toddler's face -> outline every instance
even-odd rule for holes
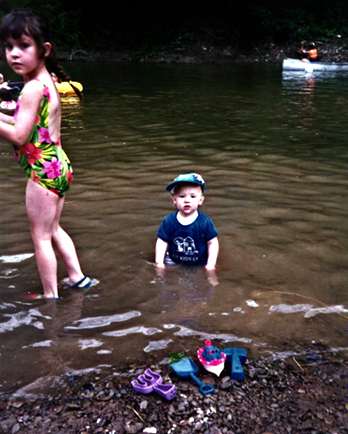
[[[188,216],[192,214],[197,211],[198,207],[202,205],[204,200],[204,196],[202,190],[200,186],[192,185],[184,185],[177,188],[172,196],[172,200],[174,205],[180,213],[184,215],[184,216]]]

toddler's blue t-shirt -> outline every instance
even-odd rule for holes
[[[177,219],[177,210],[167,215],[162,221],[157,233],[157,237],[168,243],[168,252],[169,256],[175,263],[187,265],[206,265],[208,256],[207,242],[218,235],[215,225],[210,217],[203,213],[199,212],[196,220],[192,223],[188,225],[182,225]]]

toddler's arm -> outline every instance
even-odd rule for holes
[[[219,238],[215,237],[208,241],[208,258],[207,263],[205,267],[206,270],[214,270],[216,266],[217,259],[219,251],[219,244],[218,239]]]
[[[0,121],[4,122],[11,125],[14,125],[15,121],[14,122],[14,117],[10,115],[8,115],[4,113],[0,112]]]
[[[164,261],[165,256],[167,249],[168,243],[159,238],[157,238],[155,250],[155,262],[157,267],[160,268],[165,268]]]

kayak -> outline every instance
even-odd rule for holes
[[[325,72],[342,71],[348,71],[348,63],[321,62],[308,62],[303,60],[291,58],[285,58],[282,63],[282,67],[283,71],[302,71],[306,72],[321,71]]]
[[[70,82],[64,81],[66,82],[56,82],[55,84],[58,91],[61,96],[78,96],[73,87],[74,86],[77,90],[78,92],[82,93],[83,89],[83,87],[81,83],[74,81],[68,81]]]
[[[78,92],[83,93],[83,86],[80,82],[72,81],[65,81],[63,82],[55,82],[56,87],[58,91],[61,96],[78,96],[77,94]],[[23,87],[24,83],[22,82],[8,81],[7,86],[0,86],[0,99],[5,100],[10,100],[17,99],[19,94]],[[75,92],[74,87],[77,89],[77,93]]]
[[[24,82],[19,82],[9,81],[6,87],[0,87],[0,111],[9,114],[13,113],[16,107],[16,101],[20,92],[23,87]],[[76,97],[81,98],[83,87],[81,83],[74,81],[67,81],[63,82],[55,83],[57,89],[60,96],[64,98],[64,102],[76,103]],[[74,91],[74,86],[78,90]]]

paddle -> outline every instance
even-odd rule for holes
[[[80,100],[82,100],[83,95],[81,91],[75,86],[73,84],[71,80],[68,81],[70,85],[74,91],[76,95],[77,95]]]

